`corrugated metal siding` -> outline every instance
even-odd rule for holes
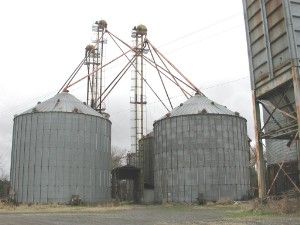
[[[298,157],[299,148],[295,142],[290,148],[287,145],[288,141],[286,140],[266,140],[266,145],[267,161],[268,165],[270,165],[282,162],[297,161]]]
[[[267,164],[269,165],[279,163],[281,162],[296,161],[298,157],[298,152],[300,151],[297,146],[297,142],[295,142],[290,146],[292,147],[288,147],[287,144],[289,140],[267,139],[266,142],[266,146]],[[291,124],[295,123],[294,122],[294,120],[293,120],[279,112],[277,109],[273,112],[273,108],[269,107],[267,105],[265,106],[268,110],[268,111],[273,113],[273,117],[277,120],[277,124],[272,117],[265,126],[265,130],[266,132],[270,132],[280,128],[279,126]],[[269,119],[269,114],[264,108],[263,113],[264,120],[265,122]]]
[[[155,142],[154,153],[154,172],[155,200],[159,202],[163,201],[182,202],[193,202],[197,201],[198,194],[203,193],[206,200],[217,200],[224,197],[228,197],[234,199],[241,199],[247,196],[250,186],[249,163],[249,150],[247,133],[246,128],[246,120],[240,117],[224,115],[208,115],[194,115],[173,117],[157,121],[154,125],[154,138]]]
[[[247,18],[248,28],[249,35],[248,36],[250,42],[251,56],[250,60],[252,61],[253,71],[254,81],[257,82],[267,77],[269,70],[268,55],[266,43],[265,39],[266,39],[264,32],[263,16],[260,3],[260,0],[256,0],[252,1],[246,0],[248,1],[244,1],[246,5],[247,9],[247,14],[248,14]]]
[[[295,62],[299,67],[299,47],[300,37],[299,33],[300,29],[300,0],[243,0],[246,26],[249,58],[251,75],[252,88],[259,89],[256,94],[261,95],[266,91],[268,91],[273,88],[281,85],[292,77],[291,72],[292,60],[297,59]],[[273,83],[267,87],[262,87],[263,85],[269,82]]]
[[[147,136],[143,138],[139,141],[139,149],[142,154],[139,156],[143,158],[140,160],[142,163],[142,170],[144,179],[144,183],[149,185],[154,186],[154,170],[153,166],[154,156],[154,140],[153,133],[151,136]]]
[[[16,194],[16,201],[28,203],[51,203],[53,202],[66,203],[70,201],[72,195],[79,194],[83,201],[88,203],[106,201],[110,200],[110,166],[111,160],[110,155],[111,129],[111,125],[110,121],[99,117],[77,113],[49,112],[43,113],[31,113],[18,116],[14,118],[14,125],[12,149],[12,158],[11,177],[12,187]]]

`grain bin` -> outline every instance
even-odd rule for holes
[[[30,203],[68,203],[71,199],[72,195],[79,195],[83,202],[90,203],[108,201],[110,198],[110,175],[111,153],[111,122],[106,118],[91,108],[82,103],[72,95],[66,92],[63,92],[44,102],[38,104],[33,108],[19,115],[15,116],[14,121],[11,162],[11,176],[12,188],[17,202]]]
[[[247,196],[250,187],[249,168],[249,148],[246,125],[246,120],[225,107],[210,100],[203,95],[196,94],[162,118],[154,123],[154,176],[155,198],[157,202],[169,201],[174,202],[196,202],[198,197],[202,198],[202,196],[207,200],[218,200],[224,198],[237,199],[242,199]]]
[[[298,154],[299,152],[297,148],[297,139],[292,142],[289,148],[287,143],[291,142],[290,140],[278,139],[266,139],[266,149],[267,163],[268,165],[275,164],[283,162],[296,161],[298,160]],[[263,117],[265,124],[264,128],[265,132],[271,133],[277,130],[283,124],[291,125],[294,121],[289,117],[286,116],[281,112],[277,109],[274,109],[271,105],[269,101],[264,100],[263,102],[264,104]],[[270,113],[272,115],[270,118]]]
[[[266,139],[267,173],[267,188],[270,192],[271,195],[282,194],[290,190],[295,188],[293,184],[300,185],[299,174],[299,146],[299,140],[270,139]],[[264,118],[264,122],[268,121],[265,126],[264,131],[270,133],[274,132],[279,127],[283,124],[289,124],[293,123],[293,120],[285,115],[277,109],[271,108],[269,102],[265,101],[264,102],[265,105],[263,113]],[[286,176],[284,172],[288,173],[288,177]],[[271,119],[269,116],[273,112]],[[281,163],[283,170],[280,169]],[[291,183],[290,178],[292,181]]]
[[[139,140],[139,156],[140,166],[142,170],[144,183],[146,187],[154,187],[154,173],[153,175],[154,170],[153,166],[154,156],[154,139],[153,132],[151,132]]]
[[[286,192],[295,188],[295,183],[298,187],[300,183],[299,176],[298,163],[299,141],[294,142],[289,148],[287,145],[289,140],[277,140],[271,139],[273,140],[266,140],[267,165],[267,190],[271,189],[270,190],[269,194],[273,195],[286,193]],[[287,172],[288,176],[285,174]],[[279,168],[282,166],[282,169]]]
[[[151,132],[145,136],[141,139],[139,141],[139,149],[138,153],[139,159],[139,165],[141,170],[142,184],[141,191],[142,189],[142,202],[146,204],[150,204],[154,203],[154,150],[154,139],[153,132]]]

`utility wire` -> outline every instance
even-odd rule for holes
[[[214,85],[202,88],[202,90],[210,89],[213,88],[222,86],[226,86],[226,85],[240,81],[245,79],[249,77],[247,76],[246,76],[233,80],[226,82],[219,83]],[[129,109],[125,109],[123,110],[119,110],[121,111],[113,112],[111,115],[110,113],[111,117],[113,115],[117,115],[128,110]],[[179,94],[181,95],[171,96],[170,99],[172,99],[181,97],[185,97],[184,96],[183,94]],[[147,105],[155,104],[161,102],[159,101],[155,101],[151,102],[147,102]]]
[[[237,13],[228,17],[215,21],[215,22],[208,25],[200,28],[196,30],[181,36],[177,38],[163,44],[158,47],[164,47],[176,42],[180,40],[184,39],[188,37],[196,34],[200,32],[208,29],[217,25],[221,24],[230,20],[238,16],[241,13]]]
[[[247,78],[249,78],[249,76],[245,76],[234,80],[229,81],[216,84],[215,84],[211,86],[201,88],[204,90],[220,86],[224,86],[228,84],[233,83],[238,81],[243,80]]]
[[[211,35],[205,37],[196,41],[189,43],[178,48],[176,48],[170,51],[166,51],[170,54],[171,53],[177,52],[182,49],[186,48],[192,45],[198,44],[200,42],[216,37],[235,29],[242,26],[243,25],[235,25],[237,26],[233,26],[227,29],[225,29],[219,32],[217,32]]]
[[[181,36],[168,42],[161,45],[160,46],[160,47],[164,47],[183,39],[196,34],[202,31],[204,31],[212,27],[216,26],[232,19],[238,16],[239,14],[239,12],[228,17],[218,20],[215,22],[210,24],[210,25],[203,27],[200,28],[196,30]],[[16,106],[17,107],[23,106],[29,104],[29,102],[31,102],[37,99],[42,99],[51,95],[49,94],[53,92],[49,92],[46,94],[35,98],[30,101],[25,101],[27,102]],[[203,89],[207,89],[212,88],[216,86],[221,86],[224,84],[225,84],[237,81],[241,79],[245,79],[245,77],[244,77],[237,80],[226,82],[215,85],[208,87],[201,88]],[[221,32],[219,32],[209,36],[204,39],[199,40],[197,41],[202,41],[211,37],[220,35],[221,34],[229,30],[224,30]],[[188,44],[177,49],[172,50],[171,52],[175,52],[187,47],[196,43],[197,42],[193,42],[193,43]],[[10,111],[10,109],[0,112],[2,114],[4,114]],[[232,29],[236,27],[233,27],[229,29],[231,30]]]

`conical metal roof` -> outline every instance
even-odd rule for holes
[[[179,106],[175,108],[163,118],[170,117],[172,117],[185,115],[202,114],[212,114],[233,115],[239,115],[239,114],[230,110],[226,107],[219,104],[209,99],[205,96],[200,94],[196,94],[190,98]]]
[[[63,112],[78,113],[96,116],[100,117],[104,117],[102,115],[90,107],[84,104],[78,99],[74,96],[66,92],[62,92],[57,94],[53,97],[43,102],[39,103],[34,107],[22,113],[23,114],[38,112]]]

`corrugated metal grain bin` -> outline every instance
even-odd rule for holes
[[[299,146],[297,143],[300,141],[295,140],[290,147],[287,146],[290,141],[290,140],[271,139],[267,139],[266,142],[266,148],[267,164],[270,165],[279,163],[284,162],[297,161],[298,159],[299,150]],[[265,130],[269,132],[271,132],[279,128],[280,128],[281,124],[289,124],[291,123],[290,118],[289,118],[285,116],[276,109],[271,116],[275,119],[269,119],[269,121],[265,126]],[[267,121],[269,117],[269,113],[273,112],[273,108],[266,106],[263,112],[264,120],[265,121]]]
[[[196,202],[198,197],[202,196],[207,200],[218,200],[222,198],[238,199],[242,199],[247,197],[250,186],[249,163],[249,146],[246,125],[246,120],[235,113],[201,95],[196,94],[164,117],[154,123],[154,174],[155,200],[158,202],[170,201],[171,202]]]
[[[18,202],[29,203],[68,203],[71,199],[72,195],[79,195],[83,202],[90,203],[106,201],[110,200],[110,175],[111,153],[111,122],[100,114],[82,103],[69,93],[64,92],[56,95],[52,98],[44,102],[38,104],[33,108],[19,115],[15,116],[14,123],[11,162],[11,176],[12,188],[15,193],[15,199]]]
[[[154,170],[153,166],[154,156],[154,139],[153,132],[151,132],[140,140],[139,143],[139,150],[140,154],[139,157],[141,157],[140,162],[142,169],[143,176],[144,180],[144,184],[149,187],[154,187]]]
[[[279,163],[284,162],[296,161],[298,160],[298,156],[299,148],[296,142],[295,142],[289,147],[287,146],[288,142],[287,140],[276,140],[272,139],[274,140],[266,140],[266,146],[267,160],[267,164],[270,165]]]
[[[295,188],[293,182],[299,186],[299,180],[298,159],[300,151],[299,146],[299,140],[296,140],[290,143],[291,140],[276,139],[267,139],[266,142],[267,169],[267,181],[268,191],[271,187],[270,194],[282,194],[290,190]],[[291,123],[290,118],[285,116],[276,109],[271,117],[275,118],[270,120],[265,127],[265,131],[271,132],[279,128],[280,128],[281,124],[287,124]],[[266,106],[263,112],[264,117],[264,121],[267,121],[269,117],[269,113],[274,109]],[[282,166],[283,170],[287,173],[289,177],[280,169],[279,170],[281,163],[285,163]],[[290,180],[291,179],[293,183]]]

